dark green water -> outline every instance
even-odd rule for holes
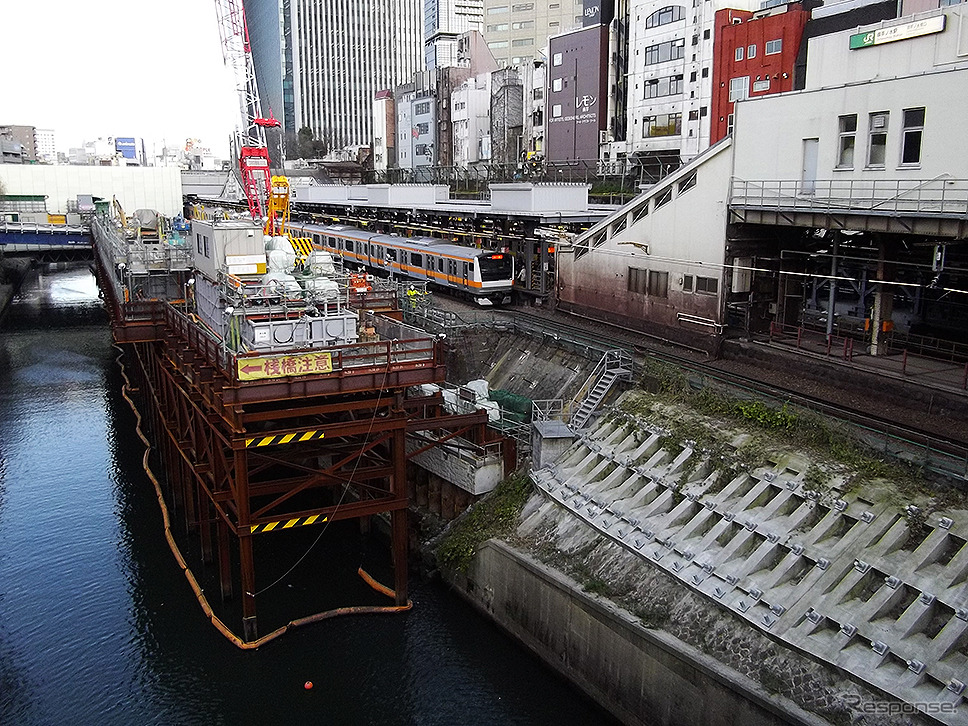
[[[134,418],[119,393],[122,383],[94,280],[85,267],[32,274],[0,328],[0,718],[0,724],[432,724],[609,724],[608,717],[439,584],[411,579],[413,610],[405,614],[335,619],[298,629],[259,650],[244,653],[227,643],[206,620],[165,544],[155,495],[141,467],[143,448],[133,432]],[[306,615],[319,609],[320,591],[357,605],[366,592],[354,574],[359,563],[386,578],[385,546],[334,527],[293,574],[260,599],[260,618]],[[308,546],[305,536],[273,551],[274,560],[259,564],[266,583],[286,571]]]

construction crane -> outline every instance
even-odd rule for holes
[[[243,187],[252,219],[260,221],[267,216],[269,201],[274,185],[270,173],[270,161],[266,141],[265,129],[282,125],[273,116],[263,117],[242,0],[215,0],[224,61],[234,73],[241,109],[242,129],[239,135],[239,166]],[[287,204],[288,208],[288,186],[287,182]]]

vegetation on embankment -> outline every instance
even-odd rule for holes
[[[478,549],[489,538],[510,535],[518,521],[519,515],[532,491],[531,482],[525,474],[513,474],[500,483],[496,488],[477,503],[455,522],[444,538],[437,551],[438,561],[441,565],[465,572]]]

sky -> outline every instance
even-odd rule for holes
[[[239,124],[239,103],[232,77],[223,62],[214,0],[22,0],[2,3],[3,38],[0,44],[0,124],[28,125],[53,130],[58,152],[99,137],[142,137],[149,155],[154,144],[159,153],[163,143],[183,148],[188,138],[198,139],[221,159],[228,156],[229,138]]]

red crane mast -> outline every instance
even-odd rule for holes
[[[250,212],[254,220],[261,221],[267,214],[267,201],[272,190],[269,154],[266,144],[265,127],[280,127],[280,122],[271,116],[263,118],[242,0],[215,0],[224,61],[234,73],[241,111],[242,129],[238,135],[240,173]]]

